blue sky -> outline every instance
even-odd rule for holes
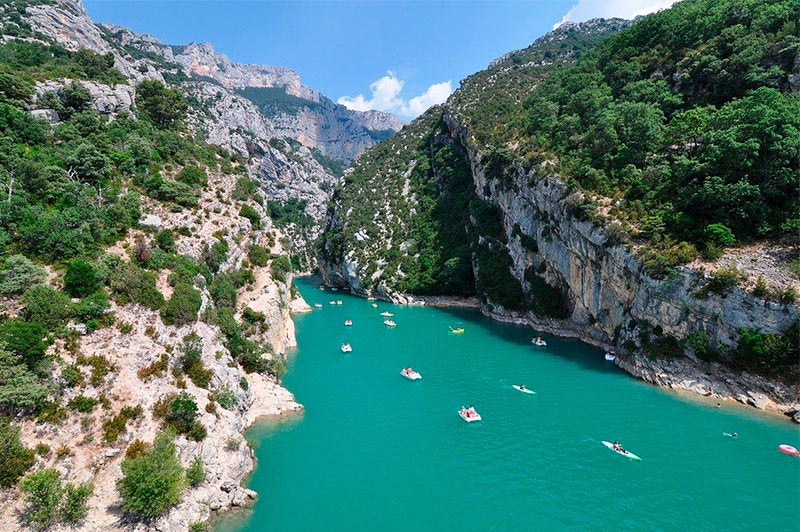
[[[673,0],[571,0],[408,2],[371,1],[307,2],[294,1],[84,0],[87,10],[95,21],[121,24],[139,32],[149,33],[169,44],[207,42],[236,62],[285,66],[297,71],[305,84],[350,107],[363,110],[373,108],[394,112],[407,119],[417,115],[430,105],[442,101],[464,77],[485,67],[493,59],[509,51],[525,47],[565,18],[578,21],[599,16],[622,16],[627,18],[668,5]]]

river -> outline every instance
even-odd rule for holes
[[[289,420],[261,422],[248,433],[259,462],[247,485],[261,494],[253,507],[215,522],[217,532],[390,531],[628,530],[743,531],[800,531],[800,459],[779,453],[778,443],[800,446],[800,428],[787,422],[741,407],[676,394],[639,382],[603,358],[603,353],[583,343],[542,334],[548,347],[533,347],[531,329],[496,323],[473,311],[376,303],[318,287],[319,279],[297,279],[297,286],[308,303],[324,305],[296,318],[298,348],[290,355],[284,383],[305,407],[305,413]],[[616,440],[643,459],[637,463],[604,448],[601,440]],[[456,414],[461,405],[474,405],[484,420],[468,424]],[[400,369],[410,365],[424,376],[417,382],[400,377]],[[397,327],[387,327],[380,312],[391,312]],[[522,382],[537,395],[521,393],[510,386]],[[350,342],[354,352],[342,354],[341,343]],[[450,334],[448,326],[465,328],[463,334]],[[722,434],[738,432],[735,439]]]

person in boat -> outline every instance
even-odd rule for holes
[[[738,437],[738,433],[735,432],[731,434],[732,439],[733,438],[737,438]]]
[[[526,388],[524,384],[520,384],[519,387],[520,390],[526,390]]]
[[[626,452],[619,442],[617,441],[619,440],[615,440],[613,444],[613,447],[615,451],[622,452],[622,453]]]

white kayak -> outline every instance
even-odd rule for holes
[[[322,308],[323,306],[323,305],[319,303],[315,303],[314,306],[316,308]]]
[[[412,370],[413,371],[407,372],[401,369],[401,375],[406,378],[412,380],[417,380],[422,378],[421,374],[417,372]]]
[[[536,394],[536,392],[527,388],[523,388],[522,389],[520,385],[512,385],[513,388],[521,392],[528,394]]]
[[[614,448],[614,444],[610,442],[606,441],[602,441],[603,445],[618,454],[632,460],[641,461],[641,458],[634,454],[626,450],[620,451]]]
[[[384,312],[383,311],[380,315],[384,317],[392,317],[395,315],[387,311]]]
[[[463,419],[469,423],[475,421],[479,421],[483,418],[473,409],[464,409],[459,411],[459,416]]]

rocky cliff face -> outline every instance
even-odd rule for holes
[[[526,168],[520,162],[497,164],[497,145],[492,145],[492,121],[485,118],[497,100],[509,100],[496,94],[499,89],[511,94],[512,102],[521,103],[532,85],[562,64],[568,64],[589,45],[580,34],[602,36],[628,25],[622,21],[594,21],[562,28],[540,39],[531,48],[502,56],[486,70],[469,77],[441,109],[431,111],[358,161],[332,198],[320,264],[326,281],[361,295],[373,295],[398,302],[415,302],[414,287],[424,294],[443,289],[437,276],[473,280],[485,315],[580,339],[606,349],[616,349],[622,368],[651,383],[705,393],[711,386],[722,396],[781,413],[797,411],[800,403],[796,387],[700,361],[689,338],[701,336],[714,346],[736,347],[740,328],[755,328],[765,334],[781,334],[798,318],[799,307],[759,298],[745,289],[758,273],[721,294],[706,289],[711,271],[731,261],[726,256],[716,265],[694,263],[679,268],[665,280],[649,276],[637,256],[637,245],[618,243],[607,221],[590,220],[581,212],[587,195],[565,185],[552,160]],[[455,165],[439,155],[448,146],[468,168],[469,198],[463,204],[468,214],[461,234],[452,236],[440,246],[440,255],[425,253],[423,241],[436,239],[445,224],[453,224],[452,188]],[[465,246],[471,272],[461,272],[442,250]],[[800,284],[782,273],[771,278],[784,280],[788,286]],[[422,261],[428,266],[421,273],[411,268]],[[429,216],[425,208],[437,204]]]
[[[34,5],[27,8],[27,20],[33,29],[70,49],[86,48],[101,54],[113,53],[116,67],[131,81],[127,87],[101,87],[97,84],[85,84],[93,94],[95,106],[102,112],[111,114],[120,110],[130,110],[130,104],[135,95],[135,85],[145,79],[156,79],[173,85],[188,95],[192,114],[191,127],[211,142],[233,151],[247,159],[254,174],[262,183],[269,199],[278,203],[299,200],[305,207],[305,214],[314,222],[310,228],[285,227],[293,253],[305,256],[307,247],[320,231],[318,225],[341,164],[351,160],[368,148],[401,128],[404,123],[392,115],[375,111],[365,113],[350,111],[303,84],[296,72],[286,68],[261,65],[245,65],[233,62],[207,43],[174,46],[163,43],[151,36],[138,34],[117,24],[94,24],[79,1],[57,0],[52,4]],[[47,118],[53,115],[46,109],[31,109],[39,116]],[[40,92],[53,90],[58,82],[52,82]]]

